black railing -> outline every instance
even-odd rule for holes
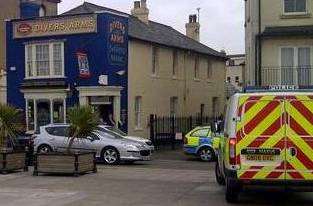
[[[300,67],[265,67],[261,68],[261,82],[262,86],[275,85],[291,85],[308,86],[313,85],[313,66],[304,66]]]
[[[161,147],[165,147],[169,146],[174,150],[176,145],[182,145],[184,135],[193,129],[198,126],[211,126],[213,129],[214,122],[218,120],[218,118],[206,117],[207,116],[200,117],[202,116],[179,117],[169,117],[171,116],[158,117],[155,115],[150,115],[150,138],[158,150]]]

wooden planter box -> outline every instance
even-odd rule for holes
[[[0,173],[2,174],[10,172],[13,172],[18,170],[22,170],[22,169],[27,172],[28,168],[26,164],[26,153],[24,152],[16,152],[12,151],[10,152],[0,152]]]
[[[83,153],[67,154],[59,153],[39,154],[35,154],[34,159],[34,170],[33,175],[37,177],[39,173],[54,174],[71,174],[77,176],[90,172],[97,173],[96,160],[96,153],[92,152],[87,153]]]

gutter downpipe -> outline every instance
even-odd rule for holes
[[[256,56],[257,54],[256,69],[257,67],[256,74],[256,80],[257,86],[261,86],[262,78],[261,76],[262,74],[261,68],[262,64],[262,51],[261,38],[262,22],[261,17],[262,19],[261,10],[262,12],[261,5],[261,0],[258,0],[258,26],[259,26],[258,30],[259,30],[256,38],[257,40],[257,51]]]

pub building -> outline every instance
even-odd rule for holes
[[[132,15],[96,5],[87,2],[61,15],[42,15],[49,8],[35,5],[46,1],[59,3],[59,0],[45,0],[43,1],[22,1],[28,3],[23,5],[20,18],[6,21],[7,103],[24,111],[26,119],[27,131],[31,133],[39,130],[40,126],[52,123],[66,123],[66,110],[75,105],[90,105],[97,111],[104,122],[114,124],[130,134],[147,137],[149,133],[149,125],[148,118],[151,114],[185,116],[200,113],[204,115],[220,115],[224,108],[224,94],[225,54],[214,50],[198,42],[200,26],[195,16],[190,16],[189,21],[186,25],[187,35],[182,34],[168,26],[151,21],[148,17],[149,11],[145,0],[135,1]]]
[[[126,16],[110,12],[100,12],[96,14],[70,15],[34,18],[19,20],[12,20],[7,22],[7,54],[8,75],[7,79],[8,93],[8,103],[26,111],[26,119],[27,131],[36,131],[41,126],[51,123],[66,123],[66,108],[80,104],[90,104],[99,112],[103,121],[107,121],[111,113],[114,121],[120,121],[120,112],[127,109],[127,89],[127,80],[125,75],[127,71],[128,23]]]

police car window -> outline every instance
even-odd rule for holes
[[[69,128],[67,127],[50,127],[46,128],[46,130],[48,133],[49,134],[55,136],[67,137],[69,133]]]
[[[204,137],[208,135],[209,131],[209,129],[200,129],[198,130],[197,130],[191,134],[191,136],[198,137],[202,137],[203,136]]]

